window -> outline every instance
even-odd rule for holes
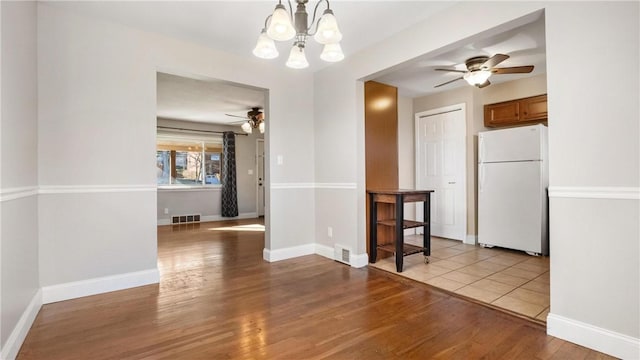
[[[220,184],[221,162],[221,143],[214,140],[198,140],[174,138],[162,136],[158,136],[157,143],[156,159],[157,171],[157,185],[180,185],[193,186],[216,185]]]

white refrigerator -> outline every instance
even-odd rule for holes
[[[478,136],[478,244],[488,247],[495,246],[524,251],[532,255],[549,255],[548,234],[548,224],[547,189],[548,185],[547,128],[542,124],[482,132]]]

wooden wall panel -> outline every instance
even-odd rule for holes
[[[365,85],[365,149],[366,171],[366,189],[398,189],[398,113],[397,88],[385,84],[369,81]],[[378,244],[384,244],[392,242],[394,234],[392,227],[378,226]],[[378,204],[378,218],[394,218],[394,207],[390,204]],[[369,204],[367,199],[367,251],[369,251]],[[378,252],[378,259],[390,256],[392,254],[385,252]]]

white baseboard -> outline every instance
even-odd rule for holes
[[[361,254],[351,255],[350,258],[351,266],[356,268],[360,268],[364,267],[368,265],[368,260],[369,258],[367,253],[363,253],[365,254]]]
[[[7,360],[12,360],[16,358],[21,347],[42,305],[42,290],[40,288],[34,295],[9,336],[0,354],[0,359]]]
[[[334,256],[334,248],[324,245],[315,243],[315,254],[317,254],[335,261]]]
[[[365,252],[365,254],[358,254],[354,255],[354,254],[350,255],[349,263],[352,267],[359,268],[366,266],[368,263],[368,256]],[[324,257],[334,260],[336,260],[334,257],[334,248],[324,245],[319,244],[315,244],[315,253]]]
[[[235,217],[223,217],[219,215],[201,216],[201,222],[219,221],[245,219],[258,218],[256,211],[251,213],[242,213]],[[171,225],[171,218],[167,219],[157,219],[157,226],[166,225]],[[189,223],[181,223],[184,224],[191,224]]]
[[[263,259],[269,262],[274,262],[287,259],[308,255],[315,254],[315,244],[312,243],[303,245],[286,248],[281,249],[271,250],[265,248],[263,251]]]
[[[640,359],[640,339],[635,338],[585,323],[550,313],[547,318],[547,334],[565,340],[623,359]]]
[[[475,235],[466,235],[466,237],[464,241],[462,242],[465,244],[472,245],[476,245],[477,241],[477,236]]]
[[[42,302],[45,304],[87,296],[131,288],[146,285],[158,283],[160,279],[158,268],[147,270],[96,278],[73,282],[42,287]]]

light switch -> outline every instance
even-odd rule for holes
[[[249,169],[248,171],[248,175],[253,175],[253,169]]]
[[[283,157],[282,155],[278,155],[277,158],[277,164],[279,165],[283,165]]]

